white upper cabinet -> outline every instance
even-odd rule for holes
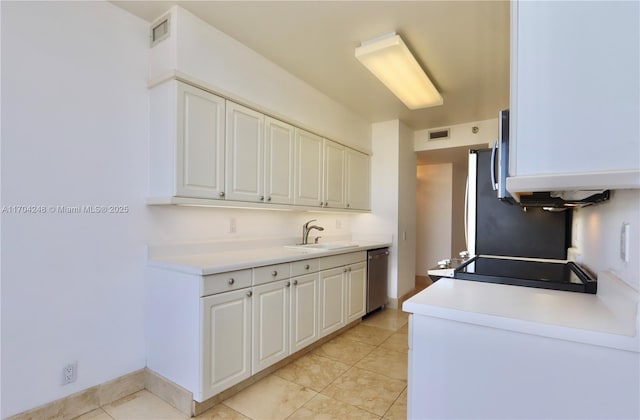
[[[330,140],[324,139],[324,144],[323,195],[324,207],[338,208],[342,209],[345,208],[345,147]]]
[[[523,1],[512,2],[511,103],[510,158],[508,189],[513,192],[579,189],[640,188],[640,57],[640,2],[553,2]]]
[[[346,148],[346,208],[351,209],[366,210],[370,210],[370,159],[368,155]]]
[[[263,134],[264,120],[264,115],[260,113],[227,100],[226,115],[226,198],[231,200],[260,202],[264,200],[263,166],[264,162],[264,138]]]
[[[154,86],[150,91],[150,125],[149,204],[212,204],[211,199],[224,200],[215,202],[216,206],[236,206],[238,202],[251,203],[250,207],[262,208],[261,204],[270,205],[341,209],[369,210],[369,157],[352,149],[213,94],[204,90],[173,79]]]
[[[217,199],[224,197],[224,165],[225,161],[224,138],[224,123],[225,99],[178,81],[172,80],[152,88],[150,96],[151,118],[150,155],[150,196],[171,196]]]
[[[316,206],[321,207],[323,203],[323,193],[322,189],[323,177],[323,139],[316,135],[300,129],[295,129],[295,190],[294,201],[295,205]]]
[[[294,174],[295,142],[295,127],[270,117],[265,117],[265,166],[264,189],[265,201],[269,203],[282,204],[294,204]]]

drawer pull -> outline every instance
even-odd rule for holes
[[[352,270],[351,266],[350,268],[349,266],[348,271],[351,272]]]
[[[306,270],[309,270],[310,269],[310,265],[308,264],[306,264],[305,267]]]
[[[290,287],[291,283],[292,282],[288,281],[287,280],[286,287]]]
[[[252,295],[252,291],[247,291],[246,294],[247,297],[251,297]]]
[[[235,279],[234,278],[230,278],[228,281],[229,286],[230,285],[233,285],[235,283]]]
[[[273,275],[271,276],[277,276],[278,274],[278,272],[274,270],[271,274]]]
[[[296,281],[295,279],[293,282],[293,285],[297,285],[298,283],[297,279]]]
[[[343,271],[344,272],[346,273],[347,272],[347,268],[344,268]]]

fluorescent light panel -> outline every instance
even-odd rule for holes
[[[399,35],[392,33],[363,43],[355,51],[355,57],[370,71],[411,110],[435,106],[443,104],[443,98],[432,83]]]

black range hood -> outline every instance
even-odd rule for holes
[[[608,201],[610,197],[610,191],[608,190],[595,192],[584,198],[579,197],[571,198],[563,197],[559,194],[548,192],[521,193],[519,205],[523,207],[537,207],[554,208],[583,207],[597,203]]]

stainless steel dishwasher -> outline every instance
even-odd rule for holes
[[[367,290],[367,303],[366,312],[369,313],[383,306],[387,303],[387,286],[388,258],[389,252],[388,248],[381,248],[368,251]]]

